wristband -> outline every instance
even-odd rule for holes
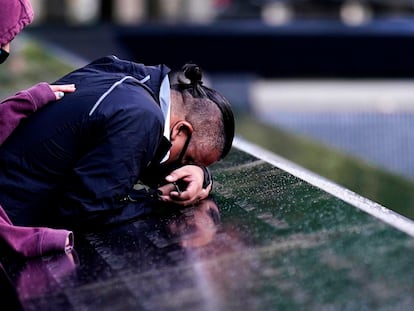
[[[203,186],[202,184],[203,189],[205,189],[211,184],[212,186],[213,182],[213,178],[211,173],[209,169],[206,167],[199,165],[196,166],[200,167],[203,171],[204,175]]]

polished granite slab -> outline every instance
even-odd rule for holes
[[[59,254],[25,261],[2,254],[1,289],[9,303],[28,310],[412,310],[414,283],[414,241],[411,231],[403,232],[391,221],[387,223],[313,184],[238,148],[234,148],[226,159],[213,166],[215,189],[211,197],[198,205],[181,210],[166,206],[154,206],[154,214],[131,223],[101,231],[75,235],[75,252],[70,256]],[[396,218],[409,227],[413,225],[412,221],[391,213],[390,218]]]
[[[399,175],[394,174],[349,155],[304,137],[261,122],[247,113],[238,115],[237,126],[238,135],[252,142],[289,160],[334,182],[390,209],[404,216],[414,220],[414,182]],[[406,157],[396,152],[394,157]]]

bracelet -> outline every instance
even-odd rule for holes
[[[202,184],[203,189],[205,189],[211,184],[212,186],[213,182],[213,178],[211,173],[209,169],[206,167],[199,165],[195,165],[199,167],[203,170],[204,175],[203,186]]]

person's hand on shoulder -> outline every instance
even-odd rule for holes
[[[207,198],[212,188],[212,181],[206,186],[205,177],[205,171],[200,166],[194,165],[186,165],[173,171],[166,177],[167,184],[158,189],[163,193],[158,197],[163,201],[185,206],[197,203],[201,200]]]
[[[61,99],[64,95],[66,93],[71,93],[75,91],[76,89],[75,85],[73,84],[67,84],[65,85],[49,85],[49,86],[54,93],[56,97],[56,101],[57,100]]]

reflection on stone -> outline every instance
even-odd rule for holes
[[[23,310],[23,306],[22,306],[17,292],[14,285],[11,280],[7,273],[3,267],[3,266],[0,262],[0,291],[2,294],[3,299],[3,303],[11,310]]]
[[[20,272],[17,279],[17,288],[19,296],[22,301],[45,295],[52,292],[57,289],[67,276],[74,272],[78,264],[76,252],[72,250],[72,252],[30,259],[26,262],[23,268]]]
[[[194,247],[199,247],[208,244],[214,237],[217,231],[218,226],[220,222],[220,217],[219,210],[215,202],[211,199],[206,199],[201,201],[195,206],[181,210],[179,216],[167,220],[166,226],[172,237],[177,237],[180,245],[185,248]]]

